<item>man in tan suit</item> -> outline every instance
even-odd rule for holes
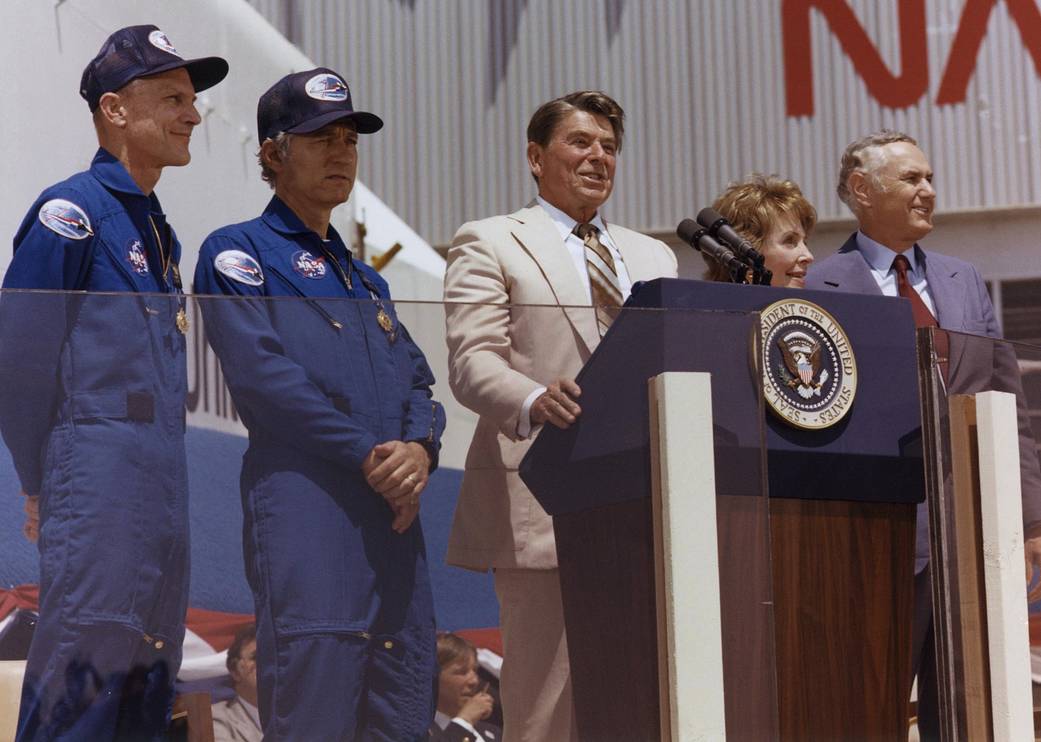
[[[505,742],[575,739],[576,733],[552,521],[519,478],[517,467],[542,423],[566,428],[581,414],[579,389],[573,379],[598,344],[615,308],[628,296],[633,282],[677,275],[676,257],[664,243],[604,221],[599,209],[611,194],[617,154],[621,149],[624,113],[617,103],[601,92],[580,91],[543,104],[528,123],[527,161],[538,186],[538,198],[515,213],[467,223],[456,233],[448,257],[445,293],[451,388],[459,402],[481,416],[468,455],[448,551],[449,564],[477,570],[494,569],[505,655],[501,679]]]

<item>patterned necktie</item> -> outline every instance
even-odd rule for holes
[[[590,223],[581,223],[575,226],[574,233],[583,241],[585,248],[584,253],[590,284],[593,303],[595,308],[599,332],[602,337],[618,314],[623,301],[615,263],[608,248],[598,240],[599,229]]]
[[[905,255],[901,254],[895,257],[891,267],[896,271],[898,291],[899,295],[910,300],[914,320],[916,328],[931,327],[939,329],[937,320],[916,290],[909,283],[907,273],[910,267],[909,259]],[[934,345],[942,375],[946,381],[948,370],[949,338],[946,332],[939,331],[933,333]]]

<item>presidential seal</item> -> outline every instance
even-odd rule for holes
[[[857,377],[855,358],[847,336],[841,327],[830,314],[815,304],[798,298],[790,298],[772,304],[761,311],[762,360],[764,397],[769,407],[780,417],[793,426],[804,429],[823,429],[836,424],[849,412],[855,396]]]

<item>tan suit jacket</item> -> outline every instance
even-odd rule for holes
[[[553,569],[557,564],[552,522],[519,477],[516,469],[534,437],[519,441],[516,433],[520,409],[530,393],[563,377],[574,377],[600,341],[594,312],[589,305],[584,284],[550,216],[535,202],[514,213],[464,224],[455,235],[448,257],[445,291],[450,386],[457,400],[480,417],[466,460],[464,476],[446,557],[450,564],[473,569],[504,568]],[[677,275],[676,255],[663,243],[628,229],[608,224],[606,229],[621,254],[633,282]]]

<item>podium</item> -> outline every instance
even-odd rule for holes
[[[582,418],[567,431],[545,427],[521,464],[521,476],[554,521],[579,736],[584,740],[655,740],[662,739],[658,618],[656,607],[648,380],[668,370],[711,372],[724,708],[728,740],[906,739],[911,668],[912,581],[916,506],[924,493],[914,329],[908,302],[878,297],[663,279],[641,285],[580,373]],[[767,409],[763,401],[759,310],[790,296],[822,306],[844,328],[856,359],[858,386],[850,411],[837,425],[821,430],[798,430]]]

